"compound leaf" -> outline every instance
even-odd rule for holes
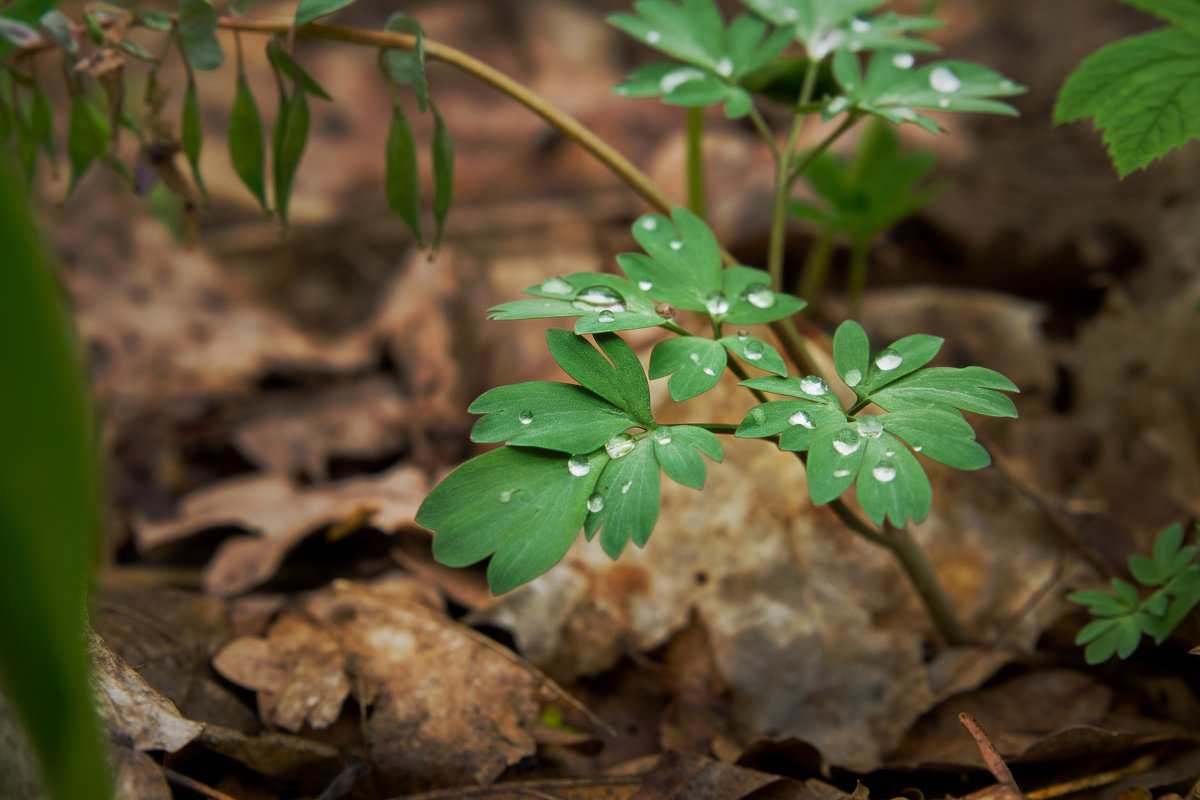
[[[942,406],[996,417],[1017,417],[1017,412],[1012,400],[999,392],[1015,392],[1019,391],[1011,381],[999,373],[982,367],[973,366],[962,368],[937,367],[922,370],[904,377],[871,394],[871,400],[888,412]]]
[[[758,405],[749,411],[735,433],[738,438],[760,438],[780,434],[779,447],[784,450],[801,451],[809,449],[813,432],[816,428],[846,423],[846,416],[840,410],[827,405],[797,400],[771,401]]]
[[[646,376],[636,355],[620,337],[610,333],[595,334],[595,338],[599,351],[583,337],[561,329],[549,329],[546,333],[547,343],[555,360],[563,370],[580,384],[627,413],[639,426],[648,428],[654,425],[650,407],[649,388]]]
[[[857,497],[862,508],[876,525],[882,524],[886,516],[896,527],[904,527],[909,519],[918,523],[924,520],[931,508],[932,492],[928,478],[914,455],[894,438],[885,433],[877,438],[867,440],[865,451],[857,479]]]
[[[781,376],[786,375],[786,365],[778,351],[761,339],[742,333],[732,336],[726,336],[718,340],[727,350],[752,366]]]
[[[601,473],[594,492],[588,499],[588,513],[584,526],[587,537],[591,540],[597,529],[601,530],[601,546],[611,558],[616,559],[630,539],[640,548],[646,544],[656,522],[659,510],[660,496],[659,466],[654,455],[654,444],[648,436],[634,442],[632,448],[608,462]]]
[[[672,400],[681,401],[694,397],[714,387],[718,382],[727,362],[725,349],[716,341],[699,337],[679,337],[660,342],[651,353],[649,372],[651,380],[671,375],[668,386]]]
[[[385,186],[389,207],[411,230],[419,246],[424,247],[424,241],[420,230],[419,209],[419,179],[417,157],[414,133],[400,104],[393,103],[393,114],[385,149],[386,161]]]
[[[648,256],[625,254],[618,257],[618,263],[629,279],[657,299],[687,310],[706,311],[706,299],[723,288],[720,250],[714,235],[703,220],[685,208],[674,207],[671,219],[659,214],[645,215],[637,220],[632,229],[635,238]]]
[[[511,445],[535,446],[572,454],[589,452],[602,446],[614,436],[631,427],[639,426],[640,422],[625,411],[582,386],[551,382],[530,382],[498,387],[485,392],[470,405],[468,412],[485,415],[475,425],[471,437],[475,442],[505,442]]]
[[[897,411],[878,417],[887,431],[905,441],[916,451],[929,458],[957,469],[972,470],[988,466],[991,462],[989,454],[975,439],[975,430],[957,411],[937,407]]]
[[[706,464],[698,453],[703,453],[719,463],[723,457],[723,450],[716,435],[705,429],[687,425],[657,427],[651,437],[655,456],[662,470],[673,480],[682,485],[697,489],[702,488],[706,475]]]

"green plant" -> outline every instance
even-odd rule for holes
[[[1129,562],[1129,571],[1138,583],[1152,591],[1146,596],[1132,583],[1114,577],[1111,593],[1092,590],[1072,593],[1067,599],[1086,607],[1094,619],[1082,628],[1076,638],[1076,645],[1086,645],[1085,658],[1090,665],[1108,661],[1114,654],[1125,660],[1136,651],[1143,635],[1152,637],[1160,645],[1200,603],[1200,565],[1196,558],[1200,551],[1195,544],[1184,545],[1184,530],[1180,524],[1173,524],[1162,530],[1154,543],[1151,557],[1133,556]]]
[[[1200,18],[1200,5],[1192,0],[1122,0],[1169,23],[1167,27],[1128,37],[1106,46],[1087,57],[1065,81],[1054,110],[1054,121],[1060,124],[1092,116],[1096,128],[1103,130],[1103,139],[1120,177],[1146,166],[1200,135]]]

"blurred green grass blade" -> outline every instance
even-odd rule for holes
[[[83,612],[89,571],[95,557],[98,496],[93,429],[84,380],[61,293],[28,210],[28,202],[9,163],[0,156],[0,241],[5,242],[5,269],[0,272],[0,424],[0,439],[6,446],[0,464],[0,609],[0,675],[7,697],[23,719],[44,766],[45,783],[52,797],[74,800],[108,797],[108,776],[90,703],[84,640]]]

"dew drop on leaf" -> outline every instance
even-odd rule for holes
[[[910,53],[898,53],[893,56],[892,61],[894,66],[901,69],[907,69],[912,67],[915,62],[914,56]]]
[[[499,495],[499,499],[501,503],[508,503],[511,501],[512,497],[516,490],[506,490]]]
[[[903,360],[902,356],[893,349],[888,348],[880,352],[875,361],[876,366],[883,371],[889,371],[895,369],[900,366]]]
[[[835,450],[840,454],[844,456],[851,455],[859,449],[862,443],[862,440],[856,431],[849,428],[843,428],[836,434],[832,444]]]
[[[661,427],[656,429],[653,435],[654,440],[659,444],[664,445],[671,443],[672,439],[669,427]]]
[[[951,93],[956,91],[961,87],[962,83],[960,79],[951,70],[943,66],[935,68],[930,74],[929,79],[931,87],[936,91],[944,93]]]
[[[636,447],[636,442],[634,438],[628,434],[624,433],[619,433],[614,436],[605,443],[605,448],[610,458],[615,459],[621,458],[631,452]]]
[[[744,349],[744,356],[746,360],[754,361],[761,360],[764,356],[765,346],[760,340],[750,340],[745,342]]]
[[[585,288],[576,295],[573,305],[577,308],[588,311],[599,310],[614,312],[625,312],[625,299],[618,291],[605,286],[597,285]]]
[[[574,290],[571,284],[565,280],[559,277],[552,277],[546,279],[540,286],[540,290],[545,293],[551,294],[564,295],[571,294]]]
[[[856,387],[862,381],[862,374],[860,370],[854,369],[848,371],[844,377],[845,384],[852,388]]]
[[[682,241],[678,240],[674,240],[670,242],[670,248],[677,251],[681,249],[683,245]]]
[[[605,503],[604,497],[598,493],[594,493],[589,498],[587,502],[587,507],[590,512],[597,513],[603,510]]]
[[[645,38],[647,42],[653,44],[658,42],[661,40],[661,36],[659,32],[653,30],[648,32],[647,31]]]
[[[733,73],[733,62],[728,58],[726,57],[719,60],[716,65],[716,69],[717,73],[724,77],[730,77]]]
[[[648,280],[639,280],[637,286],[642,291],[650,291],[653,286],[652,282]]]
[[[641,220],[641,225],[645,230],[654,231],[658,226],[657,220],[654,217],[648,216]]]
[[[883,430],[883,426],[878,416],[867,415],[857,421],[857,427],[859,435],[866,438],[875,439],[881,437]]]
[[[728,299],[725,294],[719,291],[715,291],[708,295],[705,301],[705,306],[709,314],[715,316],[722,315],[729,311],[730,305]]]
[[[844,110],[849,105],[849,100],[845,97],[835,97],[828,105],[827,111],[831,114],[837,114]]]
[[[688,82],[706,77],[705,73],[693,68],[686,67],[670,71],[660,79],[659,86],[663,94],[669,94],[681,85]],[[658,226],[655,220],[646,220],[642,225],[648,230],[653,230]]]
[[[766,413],[759,405],[751,410],[750,415],[754,423],[761,425],[766,421]]]
[[[621,490],[621,494],[627,494],[632,487],[633,481],[631,480],[622,485]]]
[[[941,108],[947,108],[950,106],[950,102],[948,98],[940,98],[938,101],[938,106]]]
[[[571,475],[578,477],[586,476],[591,471],[591,465],[587,455],[572,455],[568,461],[568,470]]]
[[[809,416],[806,412],[799,410],[792,414],[788,420],[789,424],[794,426],[798,425],[810,429],[815,428],[814,424]]]
[[[820,378],[816,376],[809,376],[801,380],[800,388],[802,392],[811,396],[819,396],[823,395],[827,392],[828,388],[827,384]]]
[[[847,477],[851,474],[850,470],[846,469],[838,469],[833,472],[833,476],[839,478]]]
[[[872,470],[872,475],[877,481],[885,483],[895,479],[897,472],[895,466],[890,462],[883,461],[877,464]]]
[[[698,364],[700,359],[698,353],[692,353],[688,355],[692,362]]]
[[[521,424],[525,425],[529,425],[533,420],[534,416],[532,410],[524,410],[520,412],[519,417],[518,417]]]
[[[924,449],[922,445],[917,445],[913,447],[913,448],[915,452],[920,452]]]
[[[852,30],[858,33],[866,33],[872,28],[869,22],[855,17],[851,22],[851,26]]]
[[[743,298],[752,305],[761,309],[766,309],[772,307],[776,302],[774,293],[767,285],[760,283],[755,283],[748,286],[743,294]]]
[[[708,367],[704,367],[703,370],[704,373],[709,376],[715,376],[716,374],[712,368]]]
[[[606,310],[601,312],[598,316],[598,321],[602,323],[610,323],[615,321],[615,315],[612,311]]]

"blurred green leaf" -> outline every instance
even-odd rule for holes
[[[420,247],[425,247],[421,232],[419,214],[419,179],[417,155],[414,134],[401,105],[396,102],[393,106],[393,114],[385,149],[386,160],[385,187],[389,205],[394,213],[410,228]]]
[[[206,0],[181,0],[179,5],[178,28],[181,46],[188,64],[195,70],[206,71],[215,70],[223,63],[224,54],[216,35],[219,17],[214,7]]]
[[[425,70],[424,31],[418,22],[408,14],[397,12],[388,17],[384,30],[391,33],[407,34],[414,37],[415,43],[412,50],[389,48],[382,52],[381,57],[386,67],[387,74],[399,85],[411,85],[420,110],[423,114],[429,103],[429,93]]]
[[[297,8],[294,21],[296,27],[300,26],[352,4],[355,0],[301,0]]]
[[[434,179],[434,199],[433,204],[435,227],[432,248],[436,252],[439,247],[452,201],[454,180],[454,152],[452,140],[440,113],[434,108],[434,119],[435,125],[432,140],[432,155]]]
[[[268,59],[275,71],[287,82],[295,82],[298,76],[300,84],[304,91],[327,101],[332,101],[332,97],[301,67],[297,64],[289,53],[285,50],[278,37],[273,37],[267,41],[267,51]]]
[[[265,212],[268,208],[265,185],[265,151],[263,127],[258,107],[248,82],[244,75],[239,75],[234,102],[231,110],[228,139],[231,162],[240,179],[259,202]]]
[[[280,106],[272,136],[275,205],[281,224],[286,231],[288,224],[288,209],[294,177],[306,145],[310,120],[310,114],[306,99],[307,93],[297,85],[290,95],[281,93]]]
[[[94,160],[104,160],[106,147],[111,135],[111,130],[108,120],[102,111],[80,94],[74,97],[71,105],[68,126],[68,140],[67,147],[71,171],[69,186],[67,192],[68,197]]]
[[[185,93],[182,107],[181,130],[181,141],[182,149],[189,163],[194,181],[206,200],[208,200],[208,192],[200,171],[200,157],[203,141],[203,127],[197,90],[194,81],[189,81]]]

